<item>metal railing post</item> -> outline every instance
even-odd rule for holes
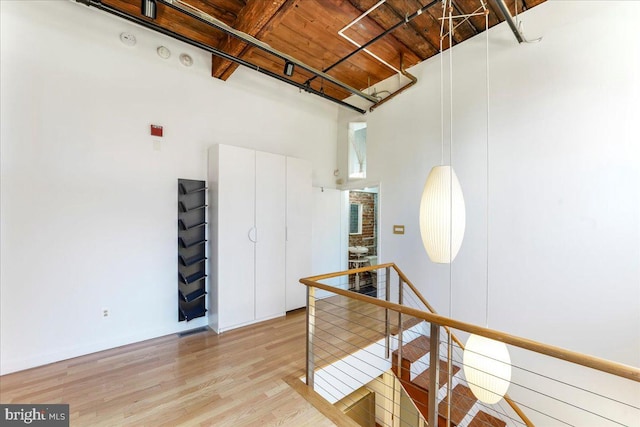
[[[452,387],[452,376],[453,378],[452,365],[453,351],[452,342],[451,338],[452,334],[450,329],[447,329],[447,385],[447,393],[446,398],[448,403],[447,408],[446,416],[447,422],[446,427],[451,427]]]
[[[438,401],[439,379],[439,354],[440,326],[434,323],[430,323],[430,364],[429,368],[430,372],[428,400],[428,423],[430,427],[438,426]]]
[[[399,278],[399,289],[398,304],[401,305],[403,304],[403,283],[402,278]]]
[[[387,360],[390,356],[390,337],[391,333],[390,328],[390,321],[389,310],[387,307],[385,310],[385,352]],[[385,300],[390,302],[390,267],[386,267],[385,272],[386,272],[385,285]]]
[[[308,387],[314,388],[314,351],[313,338],[315,331],[315,287],[311,286],[307,286],[307,299],[306,322],[307,341],[306,342],[306,382]]]
[[[398,354],[398,369],[400,377],[402,379],[402,357],[403,335],[402,313],[398,311],[398,350],[397,348]],[[398,304],[403,305],[403,291],[402,280],[403,279],[399,278]]]

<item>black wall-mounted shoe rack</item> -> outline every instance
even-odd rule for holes
[[[206,244],[206,190],[205,181],[178,179],[178,186],[178,317],[179,321],[187,321],[206,315]]]

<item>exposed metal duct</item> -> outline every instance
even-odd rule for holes
[[[504,0],[492,0],[497,7],[498,8],[514,34],[514,35],[519,43],[531,43],[540,41],[543,38],[539,38],[532,40],[527,40],[523,34],[521,30],[513,18]]]
[[[381,100],[369,108],[370,113],[376,108],[390,100],[410,87],[416,84],[418,80],[416,77],[409,73],[405,70],[403,61],[403,57],[401,57],[400,71],[402,75],[403,75],[410,80],[407,84],[397,90]]]

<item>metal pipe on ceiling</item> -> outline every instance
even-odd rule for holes
[[[385,103],[393,98],[403,92],[410,87],[416,84],[418,80],[415,76],[407,72],[404,67],[403,61],[403,57],[401,57],[400,71],[402,75],[403,75],[410,80],[407,84],[397,90],[375,104],[369,108],[369,111],[372,112],[381,105]]]
[[[541,40],[541,38],[536,39],[532,40],[527,40],[523,34],[521,30],[513,18],[504,0],[491,0],[497,7],[500,11],[511,29],[518,43],[528,43],[537,42]]]
[[[326,94],[322,91],[311,88],[309,85],[296,82],[285,78],[276,73],[258,66],[249,62],[208,45],[188,38],[184,36],[140,18],[130,15],[103,3],[99,0],[75,0],[75,1],[104,11],[134,23],[178,40],[182,42],[201,49],[212,54],[246,67],[288,84],[296,87],[301,90],[324,98],[344,107],[351,109],[365,115],[366,110],[360,108]],[[376,101],[378,99],[371,97]]]
[[[350,86],[345,83],[290,56],[273,48],[269,45],[243,32],[236,30],[225,23],[215,18],[180,0],[158,0],[158,1],[191,17],[207,24],[227,34],[235,37],[250,45],[258,48],[285,61],[290,62],[303,69],[334,84],[339,87],[372,103],[378,102],[376,98]]]
[[[506,5],[503,0],[493,0],[493,2],[501,12],[504,18],[507,22],[518,42],[521,43],[525,41],[524,37],[521,33],[511,15]]]
[[[434,0],[422,7],[412,14],[408,16],[369,41],[364,44],[326,68],[321,72],[326,73],[341,63],[347,60],[356,54],[370,46],[381,39],[401,26],[406,24],[420,15],[433,6],[441,2],[443,0]],[[305,84],[308,84],[318,76],[314,76],[306,81]]]

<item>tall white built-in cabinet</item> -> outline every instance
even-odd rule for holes
[[[302,277],[309,276],[311,271],[311,207],[312,201],[311,164],[304,160],[227,145],[214,145],[209,151],[210,230],[211,234],[210,326],[217,332],[284,315],[286,311],[305,306],[306,288],[297,281]]]

